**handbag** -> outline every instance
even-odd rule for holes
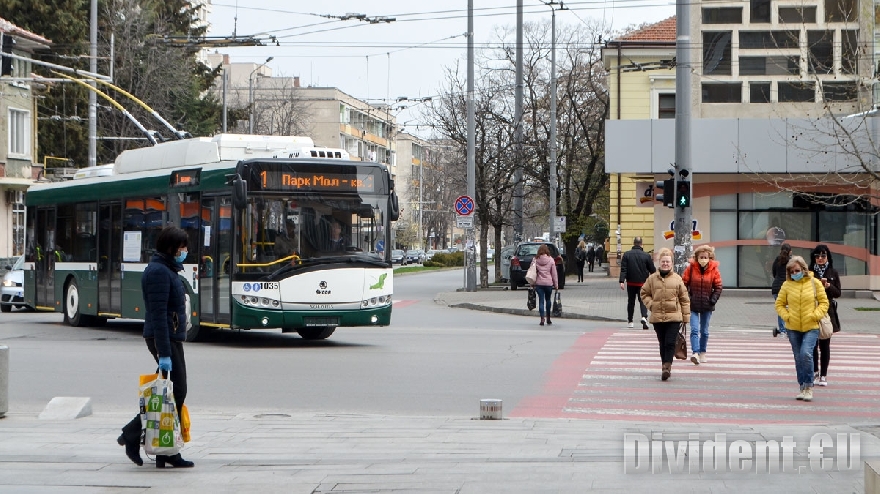
[[[834,331],[832,322],[828,311],[819,321],[819,339],[823,340],[828,339],[832,336]],[[818,302],[817,291],[814,281],[813,284],[815,300],[816,307],[818,307]]]
[[[562,308],[561,295],[558,290],[555,291],[554,300],[552,305],[551,312],[553,317],[562,317]]]
[[[164,378],[157,374],[141,376],[141,384],[139,390],[139,402],[142,427],[144,431],[144,450],[147,454],[173,456],[180,452],[184,442],[181,433],[181,427],[173,392],[173,382],[168,378]]]
[[[682,322],[679,329],[676,339],[674,357],[680,360],[687,360],[687,342],[686,331],[687,323]]]
[[[536,291],[533,287],[529,287],[528,291],[527,300],[527,309],[531,311],[536,308]]]
[[[537,278],[537,271],[536,262],[533,260],[525,276],[525,279],[527,283],[532,285],[536,282]]]

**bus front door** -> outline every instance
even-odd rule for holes
[[[98,216],[98,240],[99,244],[98,275],[98,315],[102,313],[121,317],[122,267],[121,259],[122,237],[122,210],[120,201],[101,203]]]
[[[200,321],[211,324],[226,325],[230,323],[229,277],[231,244],[232,240],[231,221],[231,199],[227,197],[203,197],[201,205],[202,211],[202,256],[199,272]]]

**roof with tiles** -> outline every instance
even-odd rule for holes
[[[626,34],[614,40],[624,42],[640,42],[644,41],[651,42],[676,42],[676,17],[673,16],[662,21],[652,24],[640,29]]]
[[[46,44],[52,44],[51,40],[37,34],[21,28],[10,22],[0,17],[0,32],[4,33],[8,33],[17,37],[24,38],[36,42]]]

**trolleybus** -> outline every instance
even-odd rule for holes
[[[351,161],[342,149],[316,148],[309,138],[223,134],[215,137],[174,141],[122,153],[113,164],[84,169],[72,180],[33,185],[26,194],[25,303],[40,310],[61,311],[68,325],[99,325],[112,318],[143,319],[141,275],[154,252],[155,238],[165,225],[176,225],[188,232],[188,256],[183,263],[188,309],[187,340],[196,340],[202,327],[237,329],[278,328],[285,332],[297,332],[305,339],[325,339],[339,326],[385,326],[391,322],[393,279],[389,251],[374,253],[376,244],[390,245],[391,222],[398,218],[398,202],[388,168],[380,163]]]

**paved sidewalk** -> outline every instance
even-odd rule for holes
[[[548,493],[593,491],[607,493],[653,492],[658,493],[708,492],[721,493],[764,492],[863,492],[863,461],[878,457],[880,442],[874,435],[847,426],[751,427],[645,423],[550,419],[473,420],[468,417],[422,417],[378,415],[289,413],[232,410],[224,413],[193,414],[193,441],[184,448],[184,457],[195,462],[196,468],[172,471],[155,469],[149,460],[140,468],[130,462],[115,441],[119,425],[126,422],[130,413],[104,413],[69,421],[46,421],[27,414],[12,414],[0,420],[0,493],[203,493],[374,493],[378,492],[425,493]],[[789,473],[758,474],[752,473],[669,473],[665,465],[656,473],[624,473],[624,433],[631,433],[677,441],[695,439],[688,434],[697,434],[701,443],[724,431],[728,446],[739,439],[751,448],[760,440],[782,441],[787,434],[797,441]],[[811,436],[823,432],[831,435],[858,433],[859,457],[854,469],[819,471],[806,460]],[[723,472],[728,470],[726,449]],[[825,457],[835,457],[830,448]]]
[[[567,277],[565,288],[561,290],[563,309],[563,318],[606,321],[620,327],[625,327],[627,296],[615,279],[606,276],[605,272],[585,273],[584,283],[577,283],[573,276]],[[753,290],[724,289],[711,320],[712,328],[766,328],[769,335],[776,323],[774,301],[769,289]],[[443,292],[436,295],[435,302],[457,308],[489,311],[537,317],[538,310],[528,311],[526,307],[527,290],[523,287],[513,292],[506,287],[494,287],[473,292]],[[842,331],[866,334],[880,334],[880,326],[877,322],[880,314],[880,304],[870,292],[845,292],[845,296],[837,299]],[[640,328],[638,302],[634,314],[636,328]],[[856,308],[873,310],[865,311]]]

